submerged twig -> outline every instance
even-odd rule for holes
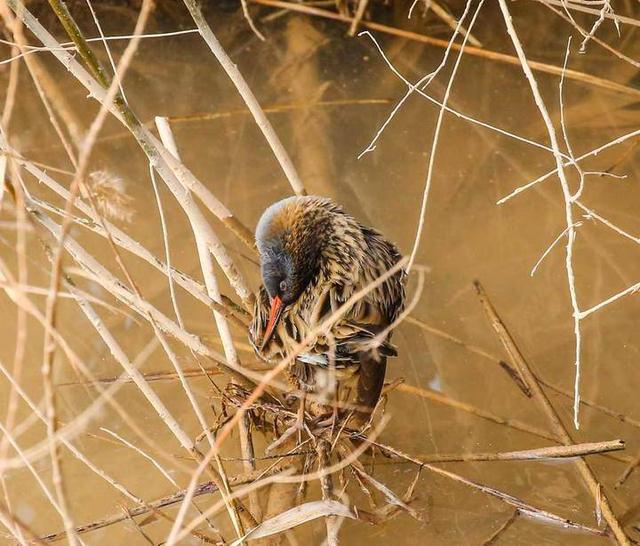
[[[530,366],[525,359],[522,358],[514,362],[522,376],[526,379],[532,390],[533,398],[547,417],[555,435],[559,437],[564,445],[569,445],[573,443],[572,439],[567,431],[555,409],[533,373]],[[603,491],[593,472],[583,458],[575,460],[580,474],[594,500],[599,498],[603,516],[620,545],[630,546],[630,542],[619,523],[609,503],[607,496]],[[488,316],[501,321],[482,286],[479,282],[475,281],[475,286],[484,309]],[[518,347],[505,328],[504,333],[510,340],[511,345]]]

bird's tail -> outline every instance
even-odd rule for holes
[[[357,397],[356,401],[357,407],[355,418],[358,424],[363,424],[368,420],[380,397],[384,383],[386,371],[386,364],[387,358],[376,351],[368,351],[360,353],[360,367],[357,388]]]

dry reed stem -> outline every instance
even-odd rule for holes
[[[334,12],[300,4],[276,0],[250,0],[254,3],[283,9],[347,23],[352,23],[352,18]],[[613,82],[593,75],[569,69],[566,74],[567,78],[600,88],[630,96],[640,97],[640,90]],[[443,48],[448,47],[448,41],[424,35],[369,21],[362,21],[361,26],[384,33]],[[512,65],[521,66],[518,58],[510,55],[471,46],[465,46],[465,54]],[[533,70],[544,73],[561,76],[562,69],[554,65],[530,60],[530,65]],[[460,49],[459,45],[453,43],[452,49]]]
[[[213,300],[222,305],[221,297],[214,271],[210,252],[211,236],[215,237],[213,230],[206,239],[202,236],[202,232],[196,223],[192,223],[201,268],[208,294]],[[214,317],[225,354],[226,360],[235,366],[241,366],[233,342],[229,326],[224,315],[214,310]],[[159,122],[156,118],[156,123],[159,133],[164,145],[178,160],[180,159],[172,132],[168,123]],[[244,527],[238,512],[238,507],[233,503],[232,518],[238,537],[242,537],[244,533]],[[217,456],[216,461],[222,481],[224,496],[230,494],[228,484],[222,463]],[[214,440],[204,417],[201,413],[197,412],[199,420],[211,446],[213,446]],[[245,448],[248,444],[249,440],[245,438],[245,442],[241,442]],[[194,398],[193,403],[194,409],[198,406]],[[214,241],[216,244],[221,245],[220,241]],[[250,517],[254,518],[253,514],[249,513]],[[249,429],[244,429],[247,434]]]
[[[56,405],[52,381],[52,377],[55,343],[51,331],[55,326],[57,295],[59,289],[64,241],[71,224],[70,217],[65,216],[61,226],[58,243],[53,260],[49,292],[46,303],[44,350],[42,371],[47,417],[47,432],[49,439],[52,464],[52,477],[66,530],[71,544],[76,545],[79,541],[75,535],[73,522],[70,515],[57,444],[54,440],[56,429]],[[71,184],[70,196],[65,205],[65,213],[69,215],[87,171],[94,143],[108,114],[106,104],[111,104],[118,92],[118,74],[105,94],[105,100],[82,143],[75,175]],[[125,73],[137,48],[139,42],[135,35],[142,32],[153,5],[150,0],[144,0],[136,24],[133,38],[127,46],[119,63],[117,74]],[[57,0],[50,0],[51,5],[65,27],[69,32],[68,23],[71,18],[66,10],[66,6]]]
[[[28,283],[28,270],[26,258],[26,214],[23,205],[22,193],[18,191],[14,196],[16,203],[16,248],[19,283],[24,284]],[[24,366],[27,338],[27,315],[20,306],[17,310],[16,323],[16,337],[13,361],[13,372],[17,377],[21,377]],[[7,131],[12,117],[18,87],[19,67],[19,61],[15,60],[11,64],[5,100],[0,121],[0,131]],[[18,406],[18,397],[15,389],[11,385],[8,398],[4,434],[0,443],[0,460],[5,459],[12,439]],[[12,177],[16,175],[16,166],[4,155],[0,160],[0,207],[2,206],[8,166]],[[6,7],[3,6],[2,13],[7,28],[11,28],[14,33],[22,31],[22,26],[20,22],[6,18]],[[6,483],[4,472],[0,469],[0,479],[6,504],[8,511],[12,510],[11,502]],[[22,531],[18,525],[14,525],[10,531],[21,544],[25,541]],[[19,50],[19,46],[12,46],[12,52]]]
[[[123,495],[133,501],[139,506],[148,508],[150,511],[155,509],[139,497],[132,493],[124,486],[118,482],[97,466],[64,437],[60,440],[69,450],[74,456],[84,464],[93,472],[108,483]],[[19,385],[15,385],[21,397],[39,419],[46,424],[46,417],[23,390]],[[8,372],[0,361],[0,366],[1,370],[8,379],[14,383]],[[30,466],[28,460],[22,453],[20,457],[24,457],[26,466]],[[135,449],[140,452],[139,448]],[[79,532],[77,527],[76,532]]]
[[[253,238],[251,232],[182,164],[173,157],[166,149],[121,101],[116,104],[106,104],[109,111],[128,128],[154,166],[173,193],[183,197],[186,188],[192,191],[219,220],[253,250]],[[73,58],[61,45],[32,15],[19,0],[5,0],[10,7],[41,42],[76,78],[89,92],[91,97],[100,102],[106,98],[105,86],[106,80],[98,81]],[[73,37],[78,40],[76,44],[83,57],[91,61],[93,54],[87,42],[80,34]],[[235,288],[241,287],[241,281],[228,266],[226,259],[221,265]],[[100,64],[93,60],[92,66],[95,74],[101,70]],[[250,293],[247,289],[245,297],[249,297]]]
[[[81,226],[107,238],[111,236],[114,243],[145,261],[158,270],[166,274],[168,266],[137,241],[106,219],[101,219],[94,209],[85,205],[83,201],[77,199],[75,203],[76,208],[88,216],[92,221],[77,218],[76,222]],[[213,307],[228,318],[238,323],[238,319],[231,310],[210,298],[205,289],[200,283],[179,270],[171,268],[171,279],[197,299],[209,307]],[[0,142],[0,147],[8,153],[12,154],[12,158],[39,181],[61,196],[65,200],[69,198],[69,192],[34,163],[25,159],[5,142]],[[240,327],[246,327],[246,323],[240,322]],[[226,306],[230,303],[225,301]]]
[[[572,439],[546,394],[541,387],[526,360],[523,358],[514,362],[520,373],[526,380],[532,389],[533,397],[547,417],[554,433],[559,437],[564,445],[569,445],[573,443]],[[599,498],[603,516],[619,544],[625,546],[630,546],[629,540],[619,523],[610,505],[606,495],[603,491],[593,472],[584,459],[580,458],[576,462],[579,472],[594,499]],[[475,286],[484,310],[487,316],[492,323],[497,321],[502,322],[479,282],[475,281]],[[503,8],[506,21],[508,19],[508,12],[505,4]],[[505,327],[504,333],[510,337]],[[516,346],[512,338],[510,343]],[[504,0],[499,0],[501,7]]]
[[[104,403],[111,405],[122,418],[125,423],[149,445],[159,452],[163,453],[134,422],[112,396],[123,383],[122,376],[110,389],[104,389],[98,384],[94,385],[101,396],[94,404],[74,419],[73,426],[68,425],[58,430],[57,434],[61,442],[71,449],[66,443],[83,428],[90,418],[98,412]],[[60,347],[74,368],[79,370],[82,374],[90,380],[94,378],[84,363],[71,349],[64,338],[55,329],[54,334]],[[8,295],[16,305],[21,306],[44,327],[45,321],[44,315],[18,290],[8,290]],[[32,409],[34,415],[39,414],[33,409],[35,405],[31,402],[15,379],[0,364],[0,369],[19,394]],[[27,458],[31,461],[42,455],[41,451],[48,449],[45,441],[42,447],[30,448]],[[8,280],[12,281],[10,273],[0,259],[0,271]],[[18,465],[8,459],[1,462],[5,468],[19,468],[23,465]]]
[[[292,188],[297,195],[304,195],[306,192],[303,184],[289,156],[246,81],[237,67],[230,58],[203,17],[198,0],[183,0],[199,30],[202,37],[237,89],[253,116],[278,161]]]
[[[157,513],[160,509],[180,503],[184,498],[186,490],[182,490],[149,502],[142,506],[127,509],[130,517],[136,517],[153,512]],[[78,527],[77,526],[76,531],[81,534],[108,527],[127,520],[127,517],[119,513]],[[244,474],[229,478],[231,485],[240,485],[253,482],[260,477],[261,470],[248,475]],[[198,497],[219,492],[217,487],[211,480],[198,485],[197,489],[193,496]],[[63,532],[51,533],[42,537],[45,544],[63,539],[67,535]]]

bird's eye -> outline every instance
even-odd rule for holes
[[[283,280],[283,281],[280,282],[279,286],[281,293],[285,293],[287,290],[287,282]]]

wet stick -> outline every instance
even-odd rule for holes
[[[482,546],[490,546],[496,544],[498,540],[515,522],[520,514],[519,510],[517,508],[511,515],[487,540],[483,542]]]
[[[564,445],[571,445],[573,441],[562,422],[555,409],[546,395],[526,360],[522,357],[514,362],[520,373],[530,386],[535,400],[546,415],[550,423],[554,434],[559,437]],[[621,545],[630,546],[629,540],[619,523],[610,505],[606,495],[602,489],[593,472],[584,459],[580,458],[576,462],[579,472],[595,501],[599,498],[603,516],[610,528],[617,542]],[[503,324],[500,318],[479,281],[475,281],[474,285],[487,318],[492,325]],[[517,346],[505,327],[502,331],[510,340],[510,344],[517,348]]]

